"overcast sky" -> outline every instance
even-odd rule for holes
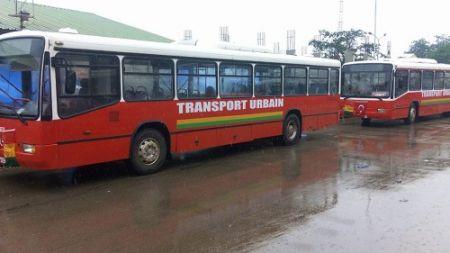
[[[286,42],[286,29],[296,29],[297,50],[306,45],[320,29],[336,30],[338,25],[338,18],[339,0],[274,0],[270,1],[256,0],[229,0],[223,1],[203,0],[160,0],[142,1],[132,0],[122,1],[100,0],[79,0],[75,1],[59,0],[36,0],[34,2],[60,7],[91,12],[177,40],[182,38],[183,30],[192,29],[194,38],[205,44],[218,41],[219,35],[219,26],[229,26],[231,42],[247,44],[256,44],[256,33],[263,30],[266,34],[267,45],[272,48],[272,42],[280,42],[284,49]],[[406,50],[411,41],[422,37],[432,40],[434,35],[441,34],[450,34],[450,0],[378,0],[378,33],[380,37],[387,32],[387,36],[381,40],[385,46],[388,40],[392,40],[394,56],[401,54]],[[367,31],[373,31],[374,19],[374,0],[344,0],[344,29],[357,28]]]

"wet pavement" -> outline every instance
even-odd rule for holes
[[[348,121],[339,126],[310,134],[298,145],[291,147],[276,146],[269,140],[207,151],[178,158],[170,163],[166,170],[154,175],[136,177],[129,174],[124,164],[115,163],[85,168],[74,172],[78,184],[70,185],[71,172],[63,174],[46,174],[17,169],[0,169],[0,252],[448,252],[450,248],[450,137],[450,118],[435,118],[422,121],[412,126],[405,126],[400,123],[376,124],[371,127],[361,127],[357,121]]]

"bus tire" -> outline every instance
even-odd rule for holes
[[[282,141],[283,145],[288,146],[296,144],[299,140],[301,136],[301,127],[300,120],[297,115],[293,114],[289,114],[285,119],[283,125],[283,130]]]
[[[145,129],[137,133],[137,134],[133,140],[130,156],[130,162],[131,168],[134,173],[138,175],[144,175],[151,174],[157,172],[161,169],[165,162],[167,157],[167,143],[163,135],[158,131],[154,129]]]
[[[369,118],[363,118],[361,122],[361,126],[370,126],[371,122],[371,119]]]
[[[408,112],[408,117],[404,119],[404,123],[407,125],[409,125],[415,123],[417,118],[417,106],[414,104],[412,104],[409,109]]]

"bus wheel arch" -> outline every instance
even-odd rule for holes
[[[154,173],[161,169],[170,153],[170,135],[167,127],[162,122],[145,122],[136,129],[131,139],[129,159],[129,164],[133,172],[139,175],[142,175]]]
[[[285,117],[283,122],[283,126],[282,143],[287,146],[297,144],[300,138],[301,138],[302,130],[302,115],[299,109],[293,109],[289,110]]]

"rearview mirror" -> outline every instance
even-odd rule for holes
[[[76,72],[68,70],[66,70],[65,90],[65,93],[68,94],[74,94],[76,90],[76,83],[77,77]]]

